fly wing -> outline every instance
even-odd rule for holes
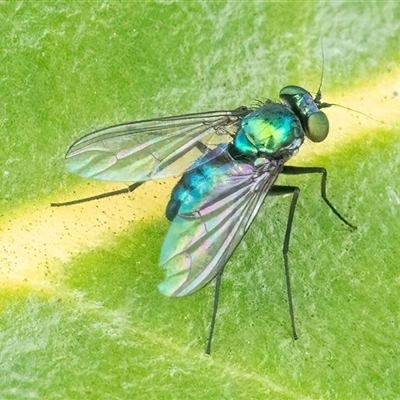
[[[240,127],[240,120],[251,111],[246,108],[242,107],[232,111],[218,111],[148,120],[133,122],[114,126],[90,133],[73,143],[66,154],[66,166],[69,171],[83,177],[109,181],[121,181],[128,182],[164,178],[169,176],[180,175],[199,157],[220,143],[229,142]]]
[[[210,169],[214,172],[205,178],[204,182],[198,183],[192,192],[187,203],[183,203],[168,232],[161,251],[160,264],[162,268],[166,270],[166,280],[159,285],[159,291],[168,296],[183,296],[197,291],[209,282],[224,266],[243,237],[280,172],[281,166],[277,161],[266,161],[260,168],[246,163],[241,163],[231,160],[222,167]],[[210,166],[204,163],[203,173],[213,165],[212,161]]]

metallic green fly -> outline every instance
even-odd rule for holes
[[[281,102],[267,101],[258,108],[240,107],[231,111],[216,111],[132,122],[106,128],[86,135],[72,144],[66,155],[66,164],[69,171],[82,177],[110,181],[135,182],[129,188],[86,199],[52,205],[68,205],[134,190],[145,181],[183,175],[172,192],[166,211],[166,217],[172,222],[161,249],[160,266],[166,271],[166,280],[159,285],[159,290],[166,296],[183,296],[194,293],[216,277],[214,305],[206,353],[210,354],[218,306],[221,280],[225,265],[249,228],[266,197],[287,194],[292,194],[283,247],[283,255],[292,333],[297,340],[289,275],[288,252],[293,218],[300,189],[295,186],[280,186],[275,184],[279,175],[321,174],[321,197],[338,218],[352,229],[356,228],[339,214],[326,195],[327,170],[320,167],[301,167],[285,166],[286,162],[297,153],[306,137],[314,142],[321,142],[327,137],[329,129],[328,119],[321,109],[331,105],[321,102],[320,90],[315,98],[306,90],[298,86],[287,86],[280,91]]]

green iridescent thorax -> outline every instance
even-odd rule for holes
[[[281,104],[270,101],[247,115],[242,121],[241,128],[236,135],[234,141],[235,147],[243,154],[251,156],[265,156],[275,158],[281,157],[283,155],[291,155],[299,148],[304,139],[304,133],[300,122],[296,115],[287,107]]]

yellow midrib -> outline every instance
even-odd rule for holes
[[[148,182],[129,195],[122,195],[115,197],[68,207],[52,208],[46,203],[30,205],[15,211],[14,216],[0,218],[0,280],[2,287],[21,284],[37,287],[48,287],[53,285],[63,265],[79,253],[106,243],[110,236],[123,230],[134,221],[141,221],[157,216],[162,216],[171,191],[177,179],[170,179],[164,182]],[[337,96],[329,96],[329,102],[336,103],[359,110],[388,125],[399,124],[400,96],[400,69],[380,77],[364,86]],[[319,153],[330,153],[337,142],[345,143],[349,141],[357,140],[359,135],[367,130],[382,128],[384,125],[348,110],[332,107],[326,110],[330,122],[330,135],[324,143],[318,145],[305,143],[297,159],[296,164],[310,156],[317,148]],[[79,198],[123,187],[123,184],[96,183],[93,191],[79,194]],[[71,200],[58,198],[55,194],[53,202]]]

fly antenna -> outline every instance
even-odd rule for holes
[[[323,42],[323,38],[321,38],[321,49],[322,63],[321,67],[322,67],[320,83],[318,90],[314,99],[314,101],[317,105],[319,107],[322,96],[321,92],[322,82],[323,84],[324,70],[324,55]]]
[[[377,120],[370,116],[360,111],[344,106],[338,104],[332,103],[321,102],[322,95],[321,93],[321,89],[323,81],[324,73],[324,63],[325,65],[324,57],[323,38],[321,38],[321,48],[322,64],[322,68],[320,84],[315,96],[314,101],[319,109],[326,108],[333,106],[336,106],[359,114],[371,119],[376,122],[383,123],[382,121]]]
[[[364,116],[376,122],[384,124],[383,123],[383,121],[378,120],[372,117],[371,116],[360,111],[349,107],[334,103],[328,103],[325,102],[317,104],[319,109],[325,108],[328,108],[332,106],[336,106],[359,114]]]

